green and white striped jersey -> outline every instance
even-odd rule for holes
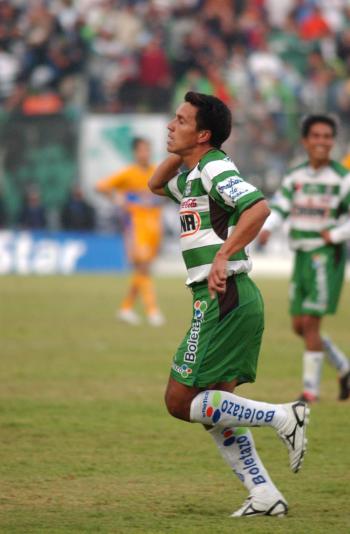
[[[264,225],[264,229],[271,231],[280,226],[285,218],[289,217],[289,236],[291,248],[297,250],[309,251],[324,245],[325,241],[319,233],[324,230],[330,230],[332,242],[338,243],[350,238],[350,220],[340,224],[344,215],[350,213],[350,173],[340,164],[331,160],[328,165],[316,170],[306,162],[291,170],[285,177],[280,188],[275,195],[270,205],[272,212]]]
[[[176,202],[180,204],[179,212],[181,225],[181,248],[188,275],[187,284],[203,281],[208,277],[214,257],[223,243],[231,234],[242,212],[257,202],[264,198],[261,192],[242,178],[232,160],[221,150],[213,149],[205,154],[194,169],[182,173],[171,179],[165,187],[166,194]],[[228,265],[228,274],[249,272],[252,266],[247,247],[229,258]]]

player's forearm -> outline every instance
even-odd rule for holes
[[[346,241],[350,239],[350,219],[345,222],[337,227],[334,228],[328,231],[329,234],[330,242],[336,244]]]
[[[114,191],[111,189],[101,185],[102,184],[97,183],[95,186],[95,191],[100,194],[103,195],[108,198],[111,199]]]
[[[165,195],[164,187],[177,173],[182,163],[182,158],[174,154],[170,154],[162,163],[159,164],[151,178],[148,183],[150,190],[155,194],[161,195]]]
[[[230,256],[243,249],[257,236],[270,212],[267,202],[264,200],[261,201],[244,211],[240,217],[231,235],[223,244],[218,253],[222,257],[227,260]]]

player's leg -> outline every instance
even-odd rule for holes
[[[283,515],[287,513],[288,507],[286,500],[273,483],[256,450],[254,441],[250,429],[243,427],[238,428],[234,425],[223,426],[222,425],[204,425],[213,439],[221,455],[249,492],[249,496],[242,505],[233,515],[235,517],[255,515]],[[168,410],[175,416],[189,421],[189,407],[194,399],[201,393],[201,389],[180,384],[170,377],[166,393],[166,402]],[[238,381],[234,381],[212,385],[217,396],[225,391],[229,392],[233,390]]]
[[[209,433],[212,437],[221,455],[248,491],[249,496],[244,502],[242,506],[232,514],[232,517],[237,517],[257,515],[285,515],[288,510],[288,505],[286,500],[277,488],[271,479],[257,452],[252,434],[249,428],[231,426],[223,427],[217,425],[209,429]],[[233,392],[236,385],[236,381],[229,383],[220,383],[213,386],[214,390]]]
[[[328,283],[330,288],[329,295],[329,304],[327,309],[327,313],[336,314],[344,279],[346,259],[346,251],[344,246],[336,246],[330,248],[327,266]],[[348,358],[327,335],[322,335],[323,348],[328,361],[333,368],[337,369],[339,380],[339,400],[347,400],[350,396],[350,363]]]
[[[139,271],[140,289],[140,294],[144,307],[149,324],[153,326],[161,326],[165,323],[165,319],[159,309],[157,301],[155,288],[153,279],[151,275],[151,260],[139,261],[138,266]]]
[[[133,325],[137,325],[141,323],[140,318],[133,308],[137,297],[139,293],[139,278],[138,274],[136,270],[133,270],[132,277],[126,295],[122,301],[119,309],[117,312],[117,318],[125,322]]]
[[[131,279],[125,296],[123,299],[117,312],[117,318],[129,324],[136,325],[140,324],[141,322],[140,318],[133,308],[140,291],[140,278],[136,263],[135,262],[135,231],[132,218],[128,217],[125,221],[124,234],[124,240],[127,258],[132,267]]]
[[[320,322],[327,305],[327,280],[324,262],[311,253],[298,251],[296,255],[290,289],[290,312],[292,316],[292,326],[295,333],[303,338],[304,346],[302,372],[302,378],[303,390],[299,400],[313,402],[319,399],[321,373],[324,359],[323,346],[320,334]]]
[[[302,335],[304,340],[305,350],[303,356],[303,393],[301,399],[310,402],[318,401],[320,394],[320,386],[324,357],[323,344],[320,332],[322,318],[318,316],[306,315],[302,315]]]
[[[191,326],[175,355],[166,395],[166,401],[169,412],[176,417],[187,421],[198,422],[208,426],[216,425],[233,427],[256,426],[273,426],[289,448],[291,466],[294,472],[298,470],[305,450],[305,441],[304,436],[307,411],[303,403],[276,405],[264,403],[242,398],[230,392],[210,389],[200,391],[208,385],[230,383],[231,392],[235,384],[254,381],[263,328],[263,305],[261,297],[256,287],[248,277],[229,277],[227,284],[227,290],[224,296],[211,300],[208,292],[207,283],[199,284],[194,292],[193,317]],[[199,391],[196,396],[196,390],[188,389],[194,387]]]
[[[333,247],[324,247],[316,252],[304,253],[302,265],[299,264],[301,284],[304,290],[302,299],[299,303],[298,311],[301,315],[302,327],[302,335],[304,339],[305,349],[303,360],[303,384],[304,388],[302,398],[310,402],[315,400],[319,397],[320,389],[321,372],[325,352],[329,361],[339,372],[340,393],[338,398],[347,399],[350,395],[350,364],[346,357],[328,338],[322,337],[321,332],[322,317],[329,313],[335,313],[339,299],[344,276],[345,258],[343,248]]]
[[[160,326],[164,324],[165,319],[160,310],[157,301],[156,293],[153,279],[151,275],[151,268],[158,251],[160,243],[160,237],[159,218],[151,214],[148,216],[139,216],[136,221],[135,228],[135,259],[139,274],[139,290],[149,324],[153,326]]]
[[[216,425],[208,432],[212,437],[221,455],[232,471],[244,485],[248,492],[248,497],[244,502],[242,506],[231,515],[235,517],[256,515],[285,515],[289,509],[286,500],[277,488],[271,479],[256,450],[255,443],[251,431],[247,428],[238,428],[234,426],[223,427]]]
[[[326,335],[322,335],[323,347],[329,363],[338,371],[339,377],[339,400],[347,400],[350,396],[350,363],[348,358],[332,340]]]

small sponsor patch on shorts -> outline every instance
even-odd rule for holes
[[[192,369],[186,364],[179,366],[175,363],[173,361],[172,368],[173,370],[182,376],[182,378],[188,378],[192,373]]]

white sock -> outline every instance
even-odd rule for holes
[[[344,353],[326,336],[322,336],[323,347],[324,347],[328,360],[331,365],[336,368],[339,373],[341,377],[347,374],[350,370],[350,363],[348,359]]]
[[[223,427],[217,425],[208,431],[213,438],[223,458],[227,462],[234,472],[250,493],[253,488],[259,487],[273,493],[278,491],[268,474],[257,453],[252,435],[249,429],[245,428]]]
[[[305,351],[303,357],[303,392],[308,393],[314,396],[319,397],[320,390],[320,386],[321,374],[324,356],[324,353],[321,351]]]
[[[207,390],[200,393],[192,400],[190,412],[190,421],[213,426],[218,424],[223,427],[269,426],[279,429],[286,420],[287,413],[282,404],[271,404],[250,400],[225,391],[213,390]]]

